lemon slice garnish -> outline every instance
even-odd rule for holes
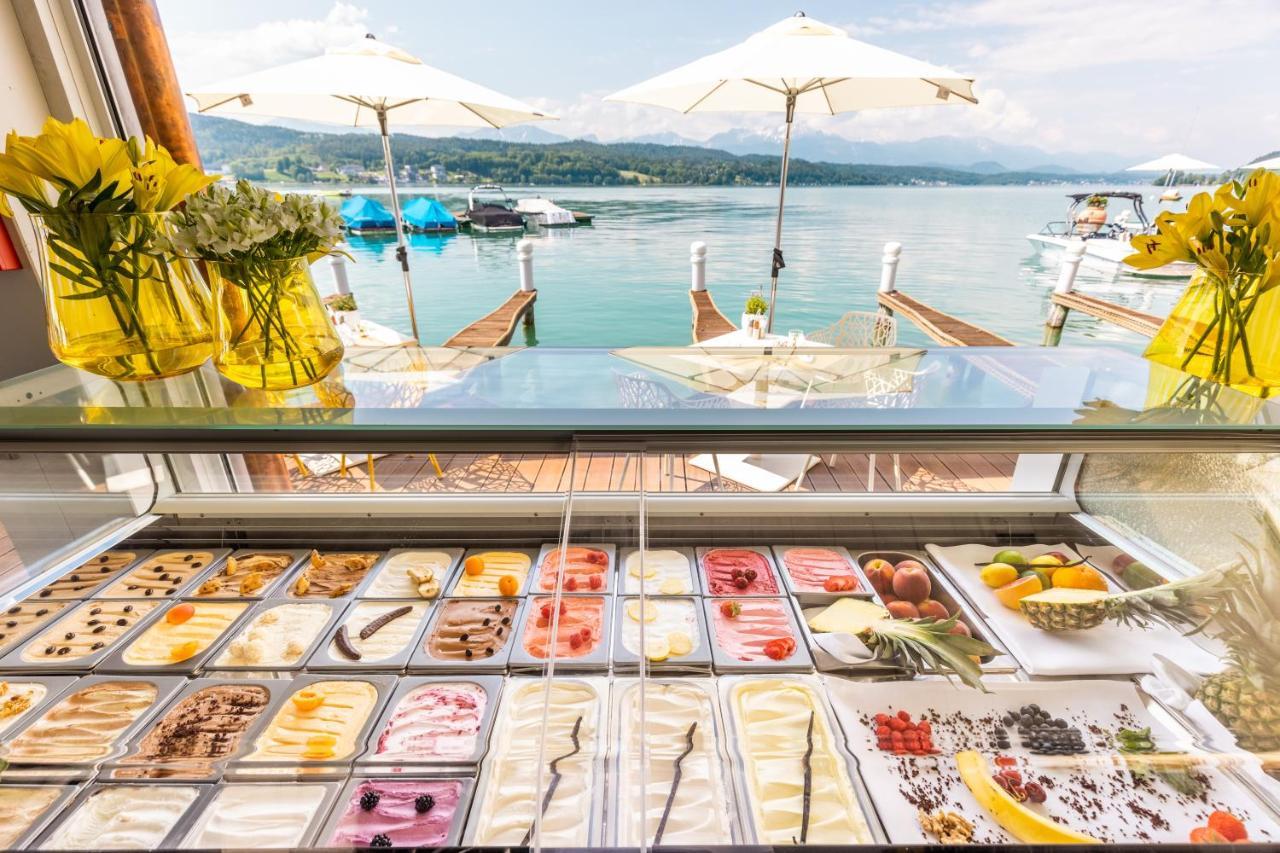
[[[626,610],[628,617],[637,622],[642,621],[641,599],[630,599],[626,605]],[[656,620],[658,616],[658,608],[651,602],[645,602],[646,606],[643,611],[643,621],[648,622],[652,622]]]
[[[674,631],[667,635],[666,640],[671,655],[682,656],[689,654],[693,651],[693,642],[691,637],[683,631]]]
[[[660,637],[655,637],[647,639],[645,647],[645,655],[648,660],[658,662],[667,659],[671,652],[671,648],[667,639]]]
[[[677,577],[668,577],[661,582],[659,586],[659,593],[666,595],[676,595],[688,592],[684,579]]]

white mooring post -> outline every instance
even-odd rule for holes
[[[879,293],[888,294],[896,292],[896,277],[902,249],[902,244],[898,242],[890,242],[885,244],[883,249],[881,278],[879,286]]]
[[[330,255],[330,261],[333,279],[334,288],[334,292],[339,295],[345,295],[351,292],[347,273],[345,259],[342,255]]]
[[[1067,295],[1073,292],[1075,280],[1085,251],[1084,240],[1071,240],[1064,250],[1059,272],[1059,277],[1054,289],[1055,294]],[[1052,302],[1046,326],[1044,344],[1057,346],[1070,309]]]
[[[690,246],[691,278],[691,291],[697,292],[705,291],[705,275],[707,244],[701,241],[693,241]]]
[[[521,239],[516,245],[516,255],[519,266],[520,290],[526,292],[535,291],[533,272],[533,253],[534,243],[528,239]]]

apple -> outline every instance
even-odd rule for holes
[[[992,562],[1004,563],[1013,565],[1019,567],[1026,565],[1028,562],[1025,556],[1019,551],[1012,549],[1005,549],[996,553],[992,559]]]
[[[909,601],[895,600],[886,607],[893,618],[899,619],[918,618],[920,614],[916,606]]]
[[[1059,551],[1051,551],[1046,554],[1046,556],[1051,556],[1056,558],[1060,564],[1064,565],[1074,561],[1066,554]]]
[[[914,603],[918,603],[928,599],[931,591],[931,582],[924,568],[917,563],[915,567],[899,567],[893,577],[893,592],[898,598]]]
[[[930,599],[926,599],[918,603],[917,608],[922,617],[931,617],[938,620],[944,620],[950,617],[950,613],[945,605],[936,600]]]

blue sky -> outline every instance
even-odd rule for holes
[[[741,40],[799,9],[869,42],[976,76],[981,106],[874,111],[811,121],[808,127],[854,139],[897,141],[944,135],[982,137],[1058,151],[1110,151],[1144,160],[1174,150],[1231,167],[1280,147],[1280,0],[928,0],[921,2],[706,0],[577,3],[557,2],[424,3],[399,0],[270,0],[160,0],[160,8],[183,84],[192,85],[315,54],[371,32],[439,67],[547,108],[562,117],[545,128],[569,136],[593,134],[605,141],[664,131],[702,140],[725,129],[775,131],[779,121],[768,116],[723,114],[692,117],[655,109],[600,103],[606,94]]]

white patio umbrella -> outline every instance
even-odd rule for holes
[[[1258,168],[1265,168],[1271,170],[1280,170],[1280,156],[1262,160],[1247,164],[1241,168],[1252,170]]]
[[[523,122],[556,118],[527,104],[428,65],[404,51],[369,36],[350,45],[328,50],[325,54],[204,86],[188,94],[201,113],[235,116],[251,115],[289,118],[346,125],[352,127],[379,127],[398,243],[396,252],[401,268],[414,338],[419,338],[401,210],[399,205],[388,127],[389,114],[405,125],[499,128]]]
[[[1167,172],[1165,187],[1170,187],[1175,172],[1211,172],[1221,170],[1219,166],[1181,154],[1173,153],[1165,156],[1129,167],[1125,170],[1132,172]]]
[[[977,104],[970,77],[850,38],[844,31],[806,16],[801,11],[734,46],[610,95],[606,100],[631,102],[674,109],[686,113],[716,111],[783,112],[786,120],[771,278],[769,323],[772,328],[778,273],[785,265],[780,246],[792,127],[795,115],[831,115],[864,109],[958,103]]]

